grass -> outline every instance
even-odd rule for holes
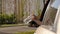
[[[0,28],[9,27],[20,26],[27,26],[24,24],[3,24],[5,25],[0,25]]]
[[[35,30],[33,30],[31,31],[21,32],[17,32],[14,34],[34,34]]]

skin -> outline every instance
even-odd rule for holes
[[[34,16],[33,14],[31,19],[37,23],[39,25],[41,25],[43,23],[37,19],[35,15]]]

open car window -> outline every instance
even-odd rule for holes
[[[50,2],[49,4],[44,15],[43,21],[41,21],[45,24],[43,25],[53,25],[54,23],[55,18],[57,10],[56,8],[52,7],[51,6]]]
[[[52,28],[52,32],[55,25],[54,26],[55,21],[54,23],[57,12],[58,8],[60,4],[60,1],[59,3],[60,0],[55,0],[57,1],[55,1],[50,5],[52,6],[48,6],[50,7],[46,10],[43,20],[44,25],[47,25],[52,26],[50,28],[48,27],[49,28],[45,27],[48,29]]]
[[[44,16],[44,17],[43,21],[44,25],[49,25],[48,28],[46,27],[44,28],[46,28],[50,30],[50,28],[52,28],[51,30],[55,32],[56,32],[57,25],[56,24],[58,23],[55,23],[56,17],[56,15],[58,11],[57,11],[60,4],[60,0],[55,0],[51,5],[51,7],[50,5],[46,12]],[[50,27],[49,26],[50,26],[52,27]]]

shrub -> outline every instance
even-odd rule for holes
[[[0,14],[0,24],[4,24],[2,23],[5,22],[5,18],[3,14]]]
[[[15,18],[14,14],[9,15],[5,14],[0,14],[0,24],[14,24],[15,22]]]

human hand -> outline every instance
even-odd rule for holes
[[[33,21],[37,19],[36,16],[32,15],[31,18]]]

